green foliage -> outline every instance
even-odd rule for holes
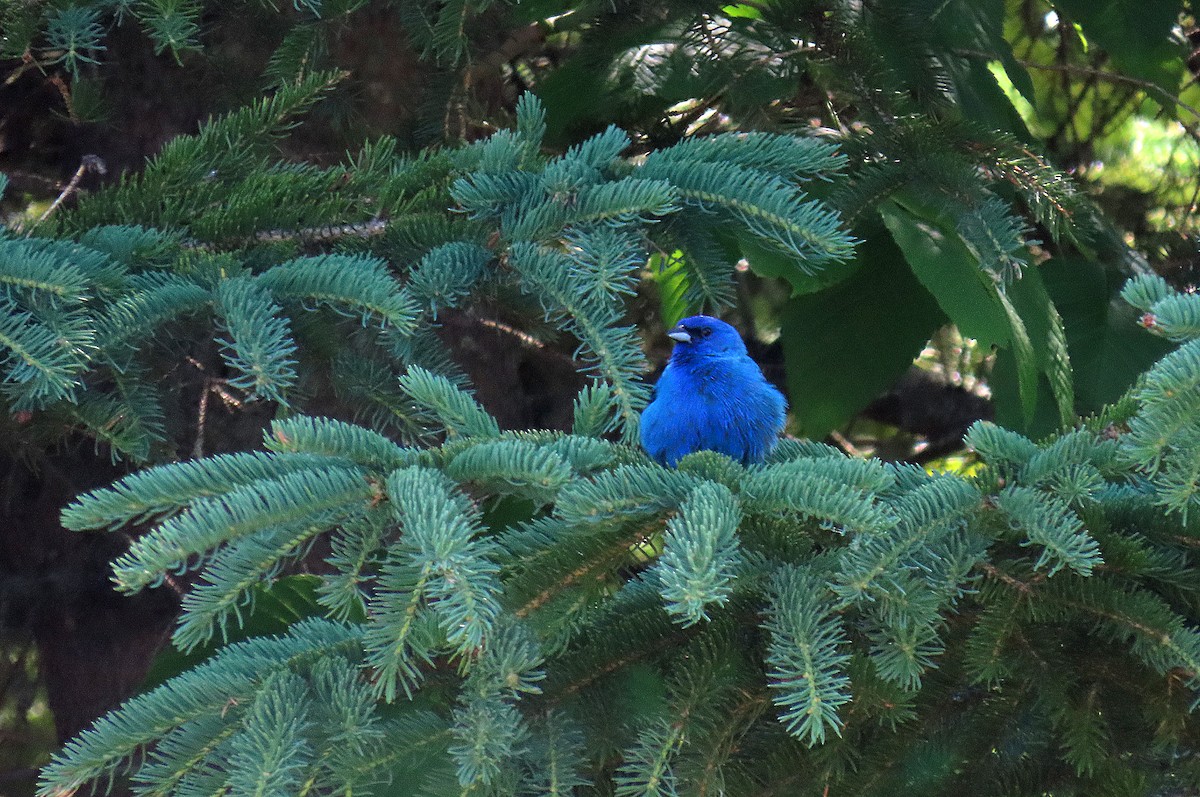
[[[815,574],[784,566],[774,573],[772,594],[764,627],[772,636],[767,655],[769,683],[777,691],[773,701],[780,710],[779,719],[788,731],[811,744],[824,743],[828,730],[840,735],[843,724],[838,710],[850,701],[849,680],[844,669],[849,656],[844,650],[848,641],[839,617],[835,614],[825,586]]]
[[[695,770],[716,767],[731,793],[761,793],[792,767],[850,787],[878,751],[885,759],[922,715],[962,724],[960,746],[938,752],[938,736],[912,738],[905,754],[965,762],[971,745],[996,745],[1008,726],[1055,705],[1048,727],[1026,741],[1029,756],[1056,758],[1084,778],[1152,724],[1180,745],[1191,744],[1189,713],[1200,695],[1200,650],[1186,508],[1194,498],[1199,437],[1172,423],[1200,370],[1184,345],[1146,373],[1125,432],[1081,427],[1039,443],[987,423],[974,426],[968,440],[988,465],[972,478],[854,459],[813,443],[783,443],[770,463],[747,470],[710,453],[688,457],[675,471],[607,454],[622,445],[559,434],[502,432],[454,383],[416,369],[405,387],[455,434],[436,448],[401,447],[368,430],[326,419],[295,417],[274,426],[270,453],[228,456],[148,470],[81,498],[66,514],[73,527],[106,527],[172,510],[117,563],[118,583],[135,590],[181,567],[199,566],[201,578],[186,597],[175,643],[192,647],[229,622],[256,585],[271,582],[278,562],[319,534],[333,537],[317,603],[328,618],[304,620],[282,637],[233,643],[209,661],[120,708],[66,748],[44,773],[45,793],[108,777],[133,760],[136,780],[157,791],[192,781],[282,789],[344,777],[369,791],[376,778],[441,787],[574,792],[610,777],[618,794],[691,792]],[[650,678],[661,697],[624,731],[606,730],[597,702],[634,688],[630,678]],[[1127,295],[1188,318],[1197,300],[1144,279],[1130,283]],[[389,740],[419,726],[439,740],[426,756],[379,758]],[[534,499],[530,510],[501,521],[467,496],[492,500]],[[989,778],[1016,778],[1025,764],[1017,756],[991,763]],[[590,387],[581,402],[616,408],[618,397]],[[364,736],[332,756],[336,727]],[[1133,713],[1123,704],[1130,689],[1155,697]],[[1125,663],[1117,670],[1092,666],[1107,649]],[[1054,662],[1047,678],[1024,677],[1039,658]],[[150,759],[136,764],[138,746],[162,738]]]
[[[719,483],[707,482],[697,487],[681,506],[679,514],[668,522],[664,550],[657,563],[656,572],[661,582],[660,590],[669,612],[678,617],[686,627],[709,618],[705,610],[708,603],[727,604],[734,576],[740,562],[736,532],[740,519],[740,511],[729,490]]]
[[[632,328],[622,324],[622,296],[630,294],[660,217],[710,214],[705,202],[686,199],[688,180],[720,182],[729,161],[759,172],[758,183],[721,187],[731,222],[768,241],[792,240],[810,270],[845,258],[850,239],[837,228],[837,214],[802,195],[789,176],[820,176],[842,165],[832,148],[816,141],[777,136],[721,137],[691,160],[668,148],[659,160],[635,164],[621,157],[630,139],[615,127],[550,160],[539,153],[543,113],[532,95],[521,102],[518,127],[439,159],[399,157],[386,141],[356,155],[356,179],[345,183],[342,169],[281,166],[271,158],[271,141],[338,78],[334,74],[314,73],[255,104],[205,125],[196,136],[175,138],[139,175],[84,198],[74,210],[42,225],[52,237],[0,239],[0,282],[6,285],[0,343],[7,351],[5,389],[17,410],[72,404],[81,386],[118,388],[82,401],[74,416],[115,453],[147,460],[163,449],[161,400],[150,387],[164,347],[158,329],[187,330],[197,367],[218,372],[224,389],[241,401],[260,399],[285,408],[303,400],[330,372],[296,353],[318,335],[334,367],[334,386],[365,417],[379,418],[411,439],[420,433],[423,410],[439,416],[448,435],[496,434],[497,426],[464,395],[447,405],[429,405],[447,378],[459,379],[424,323],[442,310],[463,305],[475,291],[515,288],[534,297],[545,313],[580,341],[580,356],[617,400],[615,414],[606,403],[591,435],[617,428],[631,440],[648,394],[639,377],[646,361]],[[473,220],[434,226],[410,252],[417,263],[401,274],[380,254],[392,254],[397,237],[359,233],[359,225],[374,225],[368,197],[389,198],[389,207],[372,207],[372,215],[437,215],[449,223],[448,203]],[[300,254],[309,235],[329,237],[333,252]],[[221,358],[202,351],[206,321]],[[346,226],[296,230],[296,223],[329,225],[331,212]],[[500,248],[478,244],[498,233]]]
[[[598,2],[400,2],[413,42],[445,67],[450,96],[432,96],[444,136],[461,115],[463,144],[410,156],[390,137],[365,143],[338,165],[280,163],[277,140],[344,77],[332,62],[361,2],[299,2],[278,14],[281,43],[267,63],[267,97],[173,140],[142,170],[0,238],[0,374],[9,416],[50,418],[56,442],[82,431],[119,458],[163,463],[81,496],[61,516],[72,530],[142,528],[114,569],[117,588],[132,593],[181,576],[185,593],[173,644],[198,662],[96,721],[42,771],[44,795],[129,780],[136,793],[625,794],[1165,793],[1195,788],[1200,642],[1194,555],[1200,470],[1200,304],[1154,277],[1131,280],[1123,295],[1143,313],[1141,341],[1112,295],[1136,259],[1115,228],[1043,153],[1017,109],[1041,89],[1004,36],[1005,4],[955,0],[610,7]],[[738,305],[781,316],[795,418],[809,435],[835,429],[888,384],[943,322],[1001,351],[992,382],[1001,420],[1027,434],[981,422],[969,432],[978,466],[957,475],[854,459],[818,442],[783,440],[767,463],[749,468],[701,451],[671,470],[650,463],[634,445],[648,361],[632,317],[647,263],[656,271],[666,317]],[[562,332],[591,383],[574,400],[571,432],[506,430],[481,402],[432,328],[479,305],[505,308],[540,346]],[[138,4],[4,4],[5,52],[77,75],[104,66],[107,27],[135,19],[158,53],[200,58],[214,4],[161,0]],[[1057,68],[1068,74],[1073,36],[1089,36],[1132,76],[1171,95],[1183,61],[1165,42],[1167,4],[1148,5],[1151,24],[1122,39],[1129,15],[1062,1]],[[260,451],[203,456],[217,402],[275,416]],[[467,131],[475,90],[500,63],[545,100],[526,92],[486,139]],[[320,573],[301,618],[276,635],[246,638],[260,609],[300,566]],[[532,22],[553,41],[538,57],[473,51]],[[195,428],[180,432],[177,407],[196,401]],[[292,412],[335,412],[362,424]]]
[[[1130,302],[1147,312],[1142,321],[1151,331],[1164,337],[1185,342],[1148,372],[1133,393],[1143,410],[1129,421],[1130,441],[1127,454],[1147,472],[1157,494],[1156,503],[1171,512],[1179,512],[1185,524],[1190,511],[1200,508],[1200,464],[1195,455],[1195,447],[1200,438],[1200,380],[1197,375],[1197,366],[1200,362],[1200,329],[1195,322],[1200,316],[1200,302],[1195,294],[1177,294],[1156,277],[1139,277],[1129,283],[1123,292]]]
[[[94,64],[99,63],[90,55],[105,48],[101,43],[103,29],[99,23],[100,9],[72,5],[59,8],[47,18],[46,29],[47,49],[61,52],[53,58],[52,63],[61,62],[72,74],[77,74],[81,64]]]
[[[820,10],[800,2],[771,3],[769,7],[673,8],[662,28],[605,19],[624,35],[580,46],[575,63],[547,76],[542,93],[554,102],[550,132],[619,114],[644,115],[649,105],[668,119],[667,131],[778,130],[821,124],[821,134],[841,149],[845,178],[813,192],[832,203],[864,242],[851,268],[813,275],[778,233],[765,248],[739,235],[676,224],[679,238],[662,251],[664,314],[673,319],[697,310],[728,289],[707,266],[715,257],[742,258],[760,275],[787,281],[795,298],[781,309],[788,379],[802,432],[819,435],[843,425],[902,374],[921,347],[947,319],[969,336],[1001,349],[990,383],[1002,422],[1041,435],[1118,396],[1156,357],[1136,346],[1121,354],[1137,367],[1117,369],[1091,351],[1102,338],[1088,328],[1108,307],[1119,278],[1086,297],[1045,291],[1038,274],[1042,251],[1103,261],[1114,272],[1137,262],[1113,225],[1043,152],[1027,125],[1045,120],[1051,145],[1078,125],[1047,107],[1059,78],[1075,81],[1068,100],[1085,114],[1097,82],[1125,88],[1126,113],[1146,96],[1157,102],[1176,94],[1177,85],[1133,86],[1183,72],[1182,53],[1167,36],[1177,3],[1157,3],[1138,37],[1124,36],[1128,12],[1102,3],[1084,12],[1077,3],[1050,4],[1039,13],[1022,3],[914,3],[889,0],[870,4],[834,3]],[[758,160],[726,159],[728,175],[740,185],[756,185],[757,176],[737,172],[805,167],[771,151]],[[1078,64],[1067,18],[1131,71],[1110,73],[1098,46]],[[688,158],[701,158],[721,135],[687,136]],[[1045,65],[1014,52],[1012,40],[1028,35]],[[721,204],[695,185],[692,198],[718,212]],[[1064,22],[1049,32],[1042,16],[1052,5]],[[812,94],[792,92],[797,74],[812,82]],[[1134,39],[1153,53],[1133,66]],[[831,385],[810,380],[814,369],[838,376]],[[829,343],[859,340],[850,358]],[[827,290],[845,278],[844,303]],[[1108,109],[1097,109],[1095,125],[1112,124]],[[901,251],[881,259],[890,238]],[[648,167],[668,156],[648,155]],[[916,277],[895,273],[902,264]]]
[[[274,400],[286,406],[285,393],[294,385],[296,374],[292,356],[296,349],[285,320],[278,315],[281,310],[262,286],[246,279],[233,279],[221,282],[217,295],[217,309],[221,325],[229,335],[223,355],[229,367],[242,375],[230,380],[230,384],[258,397]]]
[[[790,0],[765,7],[667,2],[658,16],[574,0],[528,2],[513,9],[487,0],[406,0],[389,6],[417,50],[437,65],[423,111],[442,137],[461,141],[504,124],[474,117],[493,104],[482,75],[504,63],[505,78],[549,100],[549,113],[528,103],[513,110],[517,128],[476,144],[452,169],[443,154],[395,165],[396,141],[372,141],[346,169],[275,163],[260,156],[301,111],[346,74],[339,71],[343,33],[361,23],[362,0],[299,3],[238,12],[194,1],[5,5],[12,53],[43,53],[44,64],[104,62],[106,34],[132,20],[148,34],[156,53],[194,57],[219,44],[197,21],[244,13],[280,32],[263,80],[274,96],[175,142],[126,189],[83,197],[70,228],[138,219],[151,226],[185,227],[196,241],[233,250],[264,239],[301,244],[311,235],[323,242],[390,220],[387,246],[342,246],[415,261],[408,294],[429,317],[464,303],[502,267],[522,268],[520,288],[573,322],[585,356],[623,399],[618,418],[630,436],[644,395],[622,373],[641,366],[637,348],[597,306],[564,302],[583,264],[565,265],[584,226],[670,220],[605,262],[619,284],[650,256],[671,258],[669,317],[722,309],[738,299],[729,265],[743,259],[759,275],[786,281],[798,299],[849,278],[856,269],[824,267],[854,257],[842,220],[871,245],[860,250],[855,263],[870,269],[881,238],[894,238],[916,280],[890,275],[903,315],[877,327],[903,327],[871,360],[801,409],[801,429],[817,435],[842,425],[901,373],[926,340],[948,320],[1002,350],[991,384],[1003,423],[1040,435],[1113,399],[1155,358],[1137,349],[1130,368],[1115,371],[1075,341],[1097,341],[1083,329],[1108,306],[1118,278],[1085,299],[1044,292],[1035,276],[1042,251],[1127,267],[1138,261],[1114,226],[1043,152],[1091,124],[1100,138],[1144,100],[1190,108],[1178,87],[1185,52],[1170,39],[1177,4],[1155,1],[1137,26],[1117,3],[1051,2],[1040,17],[1019,3],[831,3],[827,8]],[[821,336],[790,320],[785,349],[792,390],[803,396],[805,375],[828,347],[821,340],[861,332],[861,319],[842,313],[823,320]],[[376,397],[358,416],[413,430],[374,362],[353,361],[338,388],[347,395]],[[447,184],[460,208],[485,225],[460,224],[424,239],[445,217]],[[773,301],[772,311],[792,320],[812,308]],[[569,149],[561,159],[545,159],[544,145]],[[545,35],[550,59],[526,42]],[[1067,100],[1052,93],[1061,74]],[[498,230],[504,245],[484,244]],[[577,131],[603,131],[585,142]],[[1126,104],[1109,110],[1110,94]],[[1062,311],[1070,300],[1083,315]],[[421,245],[399,247],[415,234]]]

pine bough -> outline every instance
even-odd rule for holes
[[[1125,294],[1148,313],[1147,325],[1183,342],[1112,412],[1040,444],[983,422],[967,438],[987,466],[972,478],[854,459],[817,444],[784,442],[768,464],[747,469],[710,452],[690,456],[673,471],[652,464],[628,445],[599,438],[598,403],[617,411],[618,397],[591,387],[580,397],[577,433],[502,432],[478,404],[450,382],[413,367],[403,382],[411,397],[441,423],[447,442],[431,448],[405,447],[360,426],[299,416],[274,422],[262,452],[154,468],[82,497],[63,514],[71,528],[111,528],[137,518],[155,525],[116,566],[118,588],[133,592],[170,573],[200,570],[174,637],[187,650],[234,630],[256,586],[325,535],[333,552],[319,591],[321,611],[282,636],[226,644],[210,660],[120,707],[68,745],[43,773],[43,794],[62,793],[130,771],[138,793],[407,793],[422,787],[494,793],[578,794],[611,777],[618,795],[703,793],[700,783],[750,795],[768,786],[773,770],[755,762],[783,760],[811,776],[834,777],[833,760],[887,731],[956,705],[960,720],[1002,727],[1052,697],[1060,707],[1043,742],[1084,777],[1106,769],[1099,749],[1119,749],[1118,724],[1136,722],[1095,689],[1113,688],[1114,674],[1088,667],[1061,639],[1126,659],[1125,680],[1156,693],[1151,710],[1187,716],[1200,692],[1200,633],[1196,631],[1193,549],[1200,414],[1194,412],[1200,298],[1176,294],[1155,278],[1138,278]],[[1027,677],[1040,660],[1047,677]]]
[[[165,428],[150,352],[161,325],[200,325],[242,396],[286,406],[301,402],[312,365],[297,358],[311,340],[343,340],[329,361],[344,399],[361,402],[368,426],[297,414],[274,421],[260,451],[161,465],[79,498],[62,515],[70,529],[149,528],[114,566],[118,590],[135,593],[173,575],[191,579],[174,642],[182,650],[218,650],[200,665],[129,701],[68,744],[43,771],[42,794],[61,794],[127,777],[136,794],[639,793],[870,792],[896,772],[975,762],[978,777],[1013,783],[1032,759],[1105,784],[1128,768],[1158,778],[1162,759],[1128,763],[1128,741],[1154,734],[1185,778],[1199,749],[1191,716],[1200,682],[1195,549],[1200,451],[1200,301],[1143,277],[1125,289],[1147,328],[1180,343],[1109,413],[1044,442],[980,423],[967,439],[986,465],[972,478],[849,458],[819,444],[785,441],[766,464],[748,469],[712,453],[693,454],[672,471],[652,464],[631,443],[646,395],[640,344],[621,312],[648,249],[711,251],[711,240],[689,237],[717,222],[735,225],[812,272],[846,259],[853,244],[830,207],[807,196],[796,182],[838,170],[844,160],[821,141],[754,134],[713,136],[627,160],[628,137],[615,127],[552,159],[539,151],[545,122],[535,101],[520,103],[517,129],[453,152],[407,160],[387,141],[363,149],[349,174],[272,163],[265,143],[335,78],[317,74],[168,148],[141,176],[86,199],[35,237],[0,236],[0,342],[5,393],[16,410],[62,409],[114,449],[136,459],[164,459]],[[505,431],[472,397],[428,328],[437,315],[483,290],[505,290],[578,340],[580,364],[597,378],[576,399],[573,433]],[[319,544],[329,552],[310,615],[281,636],[233,641],[256,599]],[[727,302],[730,274],[688,257],[692,302]],[[316,256],[300,231],[336,217],[352,231]],[[999,755],[998,738],[1025,752]]]

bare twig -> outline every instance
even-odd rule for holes
[[[328,225],[292,230],[268,230],[255,233],[254,240],[260,242],[276,242],[298,240],[307,243],[321,243],[330,242],[349,237],[358,238],[367,238],[381,235],[388,230],[389,220],[381,218],[375,218],[364,222],[354,222],[337,225]]]
[[[1061,73],[1067,75],[1133,86],[1154,95],[1186,111],[1200,120],[1200,109],[1181,100],[1173,93],[1151,81],[1091,67],[1063,63],[1055,64],[1044,64],[1021,58],[1016,58],[1017,63],[1029,69]],[[997,54],[967,49],[957,49],[955,53],[966,57],[985,58],[989,60],[999,60]]]
[[[82,157],[80,165],[71,179],[54,201],[38,219],[34,226],[39,225],[48,219],[59,206],[76,191],[84,175],[89,172],[93,172],[103,175],[107,173],[106,163],[98,156],[89,154]]]
[[[545,348],[545,344],[533,336],[495,319],[481,317],[476,320],[483,326],[514,337],[521,343],[529,348],[541,350]]]
[[[41,63],[37,61],[28,49],[21,55],[21,65],[12,71],[5,80],[2,85],[6,86],[15,84],[25,73],[31,69],[37,69],[44,74],[45,70]]]
[[[1065,73],[1133,86],[1160,97],[1170,103],[1187,111],[1200,120],[1200,109],[1182,101],[1174,94],[1153,82],[1121,74],[1093,68],[1066,64],[1041,64],[1027,61],[1019,60],[1022,66],[1039,70]]]
[[[366,239],[384,234],[388,229],[391,222],[385,218],[374,218],[367,221],[328,225],[297,229],[277,229],[256,231],[250,238],[220,242],[203,242],[192,240],[186,240],[181,244],[185,249],[203,251],[217,251],[227,246],[234,247],[255,243],[297,242],[308,245],[328,243],[347,238]]]
[[[829,436],[844,453],[852,457],[863,458],[864,454],[847,438],[837,430],[831,430]]]
[[[206,376],[204,389],[201,392],[197,414],[197,431],[192,452],[192,457],[198,459],[204,457],[204,447],[205,435],[209,398],[211,391],[208,384],[210,378]]]

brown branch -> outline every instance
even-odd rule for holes
[[[728,750],[730,754],[736,752],[738,742],[771,704],[769,697],[764,691],[747,692],[742,690],[743,698],[726,717],[724,728],[718,737],[718,742],[709,748],[715,751]],[[696,784],[698,796],[707,797],[710,793],[710,784],[717,781],[723,761],[716,755],[707,756],[706,764]]]
[[[1121,74],[1093,68],[1074,65],[1041,64],[1020,60],[1021,65],[1038,70],[1058,72],[1129,85],[1159,96],[1168,102],[1187,111],[1196,117],[1200,119],[1200,109],[1182,101],[1169,91],[1153,82]]]
[[[1034,591],[1033,584],[1022,581],[1000,570],[990,563],[985,562],[979,566],[984,572],[1007,586],[1013,588],[1026,597],[1032,595]]]
[[[107,168],[103,160],[98,156],[89,154],[82,157],[80,165],[69,182],[62,190],[56,199],[38,219],[33,226],[39,225],[48,219],[59,206],[68,198],[75,193],[84,175],[89,171],[103,175],[107,173]]]
[[[636,535],[627,535],[601,552],[600,556],[572,571],[555,583],[548,587],[517,610],[514,615],[520,618],[524,618],[551,600],[568,587],[596,571],[608,567],[631,548],[646,537],[645,533],[639,529]],[[604,575],[602,571],[598,578]]]
[[[306,245],[330,243],[347,238],[366,239],[382,235],[389,229],[390,221],[385,218],[374,218],[367,221],[328,225],[296,229],[282,229],[260,230],[245,239],[216,242],[188,240],[182,243],[183,248],[194,251],[211,252],[219,251],[227,247],[236,247],[258,243],[298,242]]]
[[[1181,100],[1170,91],[1150,81],[1118,73],[1095,68],[1069,64],[1044,64],[1021,58],[1014,58],[1020,65],[1030,69],[1060,73],[1066,75],[1129,85],[1160,97],[1169,103],[1185,110],[1200,120],[1200,109]],[[966,49],[956,49],[955,54],[966,57],[985,58],[989,60],[999,60],[998,54]]]

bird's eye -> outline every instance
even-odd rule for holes
[[[703,338],[709,337],[712,333],[712,329],[707,327],[699,329],[699,336]]]

